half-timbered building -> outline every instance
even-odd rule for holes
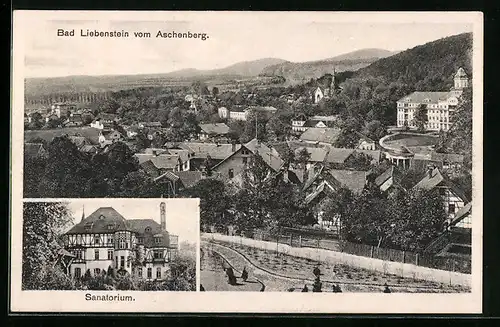
[[[111,267],[121,274],[129,274],[148,280],[163,280],[169,276],[169,262],[177,255],[178,247],[178,237],[169,233],[166,229],[166,215],[165,204],[163,201],[160,205],[160,225],[154,219],[126,219],[112,207],[101,207],[86,217],[82,214],[82,220],[64,235],[65,249],[75,256],[68,272],[77,279],[82,276],[89,270],[92,277],[102,274]]]

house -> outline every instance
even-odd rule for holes
[[[376,142],[370,138],[356,131],[355,133],[359,136],[359,139],[357,148],[361,150],[372,150],[372,151],[376,150]]]
[[[101,130],[99,133],[99,143],[102,146],[106,144],[110,144],[115,142],[121,140],[122,136],[118,131],[114,130]]]
[[[467,197],[463,191],[442,174],[438,168],[429,167],[425,175],[414,187],[414,189],[420,189],[428,191],[434,189],[438,189],[443,201],[443,206],[448,218],[448,223],[450,223],[457,213],[468,201]]]
[[[218,108],[219,117],[225,119],[238,120],[242,121],[246,121],[248,117],[251,113],[255,113],[257,112],[264,115],[268,118],[276,113],[277,109],[271,106],[252,106],[246,107],[238,105],[234,105],[230,110],[224,107]]]
[[[140,129],[145,128],[160,128],[162,127],[161,122],[140,122],[139,121],[138,126]]]
[[[77,108],[76,104],[71,103],[67,103],[59,102],[51,105],[51,113],[55,114],[58,118],[65,117],[69,114],[68,113],[73,111]]]
[[[138,126],[123,126],[125,131],[126,131],[128,139],[129,138],[133,138],[138,135],[139,130]]]
[[[116,114],[104,113],[100,113],[92,122],[89,126],[100,129],[110,128],[113,127],[114,123],[120,120],[119,119]]]
[[[92,145],[92,143],[86,138],[82,136],[72,135],[68,136],[68,137],[73,144],[75,144],[78,149],[81,149],[83,146],[88,145]]]
[[[195,185],[199,181],[203,178],[202,172],[198,171],[176,171],[172,172],[168,171],[153,179],[155,183],[166,183],[169,185],[168,190],[168,194],[164,195],[176,195],[183,190],[191,187]]]
[[[310,128],[327,128],[334,127],[334,123],[337,119],[337,116],[315,116],[307,117],[301,114],[292,119],[292,130],[296,132],[304,132]]]
[[[334,68],[333,70],[331,82],[329,85],[328,85],[324,83],[323,84],[316,87],[313,94],[313,100],[315,104],[319,103],[323,98],[329,98],[335,95],[336,91],[340,88],[339,87],[336,83],[335,75],[336,73]]]
[[[328,169],[322,165],[312,167],[306,174],[310,176],[306,181],[302,189],[306,195],[305,200],[306,204],[314,207],[319,227],[339,233],[341,224],[341,217],[328,217],[328,219],[324,219],[324,205],[327,198],[335,195],[335,193],[339,188],[344,187],[348,189],[352,192],[358,194],[363,190],[367,182],[367,173],[362,171]]]
[[[179,171],[183,168],[183,163],[178,155],[173,155],[166,153],[157,153],[151,154],[141,153],[137,153],[134,155],[138,160],[140,166],[151,176],[155,178],[168,171]]]
[[[128,275],[147,280],[162,280],[168,278],[170,273],[169,263],[178,255],[178,237],[169,233],[166,229],[166,214],[165,205],[163,201],[160,205],[160,224],[152,219],[127,219],[112,207],[100,207],[87,217],[83,213],[81,221],[64,234],[64,249],[75,256],[69,269],[71,277],[80,278],[89,270],[92,276],[98,276],[111,267],[117,270],[119,274]],[[137,258],[143,258],[142,262]]]
[[[470,202],[456,212],[455,217],[451,220],[450,225],[453,228],[464,228],[471,229],[472,227],[472,202]]]
[[[57,114],[51,113],[47,115],[46,114],[45,121],[45,122],[54,121],[55,121],[59,120],[59,116],[55,115]]]
[[[72,114],[67,120],[63,122],[63,126],[66,127],[75,127],[83,125],[83,122],[82,115],[78,114]]]
[[[316,143],[321,144],[332,145],[335,143],[341,132],[340,128],[319,128],[313,127],[315,128],[310,128],[300,135],[300,140],[310,143]]]
[[[198,135],[199,139],[202,140],[206,140],[213,137],[222,137],[227,135],[230,131],[230,129],[226,124],[222,123],[214,123],[210,124],[201,124],[199,125],[200,129],[200,133]]]
[[[425,92],[417,91],[406,96],[397,101],[397,126],[400,128],[406,126],[414,128],[417,126],[415,121],[417,110],[422,107],[426,111],[427,119],[424,125],[426,130],[435,131],[441,130],[448,131],[453,123],[453,114],[456,110],[456,108],[459,103],[459,99],[464,89],[469,87],[468,77],[463,68],[460,67],[454,77],[454,86],[450,91],[444,92]]]
[[[225,107],[222,107],[218,108],[218,114],[220,118],[225,119],[229,119],[229,110]]]
[[[189,161],[189,169],[193,171],[198,170],[206,170],[206,164],[209,163],[212,167],[214,166],[241,148],[241,144],[225,144],[215,143],[193,142],[183,142],[177,145],[178,150],[187,150]]]
[[[99,152],[99,150],[95,145],[87,144],[88,145],[83,145],[80,149],[79,147],[80,152],[91,155],[93,155]]]
[[[45,158],[49,155],[47,151],[41,143],[24,143],[24,154],[25,158],[37,158],[35,157],[41,158]]]
[[[241,182],[241,173],[247,168],[250,163],[250,159],[255,155],[260,156],[273,173],[278,173],[284,165],[284,161],[281,158],[279,153],[273,148],[271,148],[254,138],[254,139],[243,145],[236,151],[212,168],[218,178],[225,180],[230,180],[238,176],[239,180],[236,182]]]

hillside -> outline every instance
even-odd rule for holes
[[[380,59],[366,67],[359,69],[354,75],[354,77],[381,77],[388,82],[398,82],[414,86],[416,90],[448,90],[453,84],[453,76],[459,67],[463,67],[470,76],[472,69],[472,33],[466,33],[444,38],[415,47],[386,58]]]
[[[201,76],[215,76],[228,75],[251,76],[256,76],[260,74],[264,68],[269,66],[279,64],[287,61],[282,59],[272,58],[264,58],[260,59],[251,61],[240,62],[224,68],[218,69],[209,70],[187,69],[180,70],[165,74],[166,77],[183,78],[189,78]]]
[[[334,67],[337,72],[350,71],[355,71],[367,66],[381,58],[389,56],[394,53],[390,51],[381,49],[362,49],[334,57],[316,61],[301,62],[297,63],[291,62],[286,62],[264,68],[262,72],[263,76],[282,76],[287,80],[287,84],[291,85],[303,83],[308,81],[312,78],[318,78],[328,73],[332,73]]]

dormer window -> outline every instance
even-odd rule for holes
[[[85,224],[84,228],[86,229],[84,230],[90,231],[92,229],[92,225],[94,224],[91,223],[86,223],[88,224]]]
[[[104,215],[100,215],[99,218],[99,219],[103,219],[106,217]]]
[[[113,230],[114,228],[114,224],[108,224],[107,227],[108,230]]]
[[[155,237],[154,240],[155,244],[160,244],[161,242],[161,237]]]
[[[137,237],[137,244],[143,244],[144,242],[144,237]]]
[[[150,228],[149,226],[145,228],[145,232],[151,232],[151,226]]]

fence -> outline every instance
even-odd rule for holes
[[[288,244],[279,243],[279,238],[275,238],[274,242],[248,238],[249,237],[223,235],[216,233],[202,234],[202,239],[209,240],[214,240],[242,245],[260,249],[265,251],[283,253],[287,255],[333,264],[343,264],[354,267],[380,272],[384,274],[391,274],[403,277],[424,280],[439,283],[448,283],[451,285],[459,285],[467,287],[471,287],[471,275],[462,273],[435,269],[427,267],[423,267],[408,263],[385,261],[380,259],[361,256],[318,248],[304,247],[300,248],[291,246]],[[290,241],[290,236],[287,237]]]
[[[429,254],[425,254],[386,248],[379,248],[375,246],[355,243],[334,239],[334,236],[326,233],[313,232],[314,234],[306,230],[292,229],[287,229],[286,234],[278,235],[271,235],[270,233],[260,230],[255,230],[242,232],[243,236],[252,239],[283,244],[298,248],[313,248],[329,250],[344,253],[387,261],[405,263],[436,269],[471,274],[471,259],[458,257],[452,258],[439,257]],[[324,238],[325,236],[330,238]]]

